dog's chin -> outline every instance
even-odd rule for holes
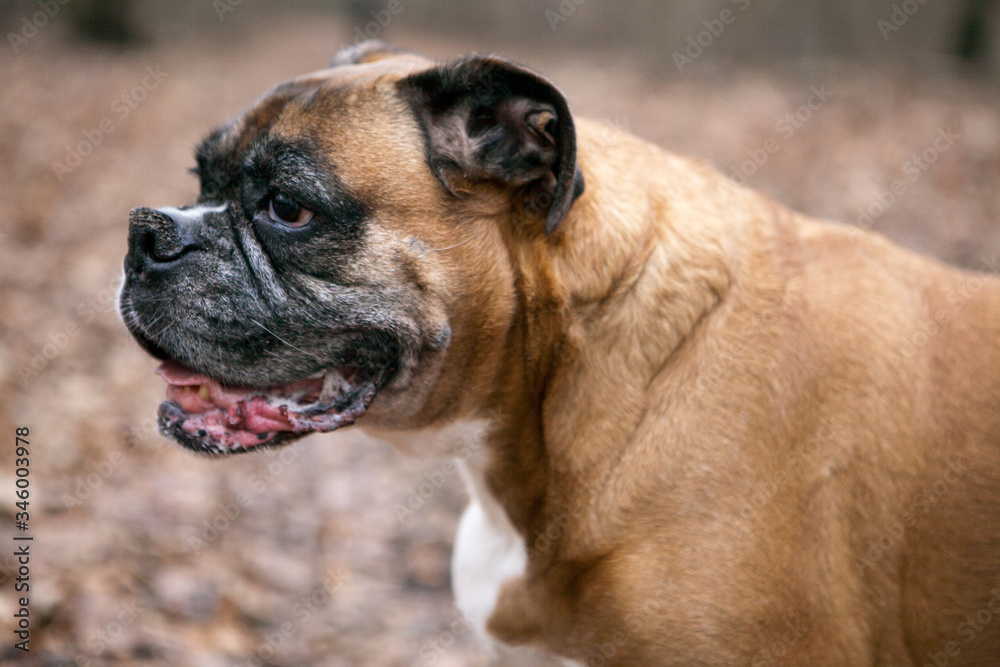
[[[167,360],[156,371],[168,384],[167,399],[159,408],[158,417],[160,432],[197,453],[216,456],[240,453],[287,444],[313,432],[329,432],[352,424],[364,414],[386,379],[389,368],[363,369],[345,366],[332,368],[302,380],[263,388],[231,386],[194,371],[175,361]]]

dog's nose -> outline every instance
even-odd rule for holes
[[[190,215],[188,211],[177,209],[154,209],[146,207],[139,207],[130,211],[129,246],[125,262],[126,270],[136,274],[142,274],[171,267],[184,256],[198,247],[201,216]]]

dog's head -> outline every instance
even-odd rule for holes
[[[128,329],[146,350],[163,362],[158,371],[168,383],[168,398],[159,409],[161,431],[197,452],[224,454],[288,442],[309,432],[334,430],[363,416],[392,428],[414,428],[469,409],[471,397],[490,381],[514,317],[516,286],[510,258],[512,238],[542,242],[556,230],[583,186],[577,169],[574,126],[565,100],[553,85],[530,71],[495,58],[469,58],[445,65],[369,43],[338,53],[332,67],[277,85],[243,114],[210,134],[196,152],[200,195],[191,207],[132,210],[120,309]]]

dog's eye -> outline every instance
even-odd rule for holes
[[[301,227],[309,223],[313,217],[313,213],[301,207],[295,200],[278,191],[270,200],[268,215],[272,221],[294,228]]]

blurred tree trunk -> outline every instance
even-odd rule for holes
[[[1000,65],[1000,4],[1000,0],[967,0],[963,15],[960,22],[955,47],[955,54],[963,60],[979,67],[986,67]]]
[[[137,41],[138,37],[133,24],[131,14],[132,0],[75,0],[70,6],[73,26],[79,37],[87,41],[109,44],[128,44]]]

